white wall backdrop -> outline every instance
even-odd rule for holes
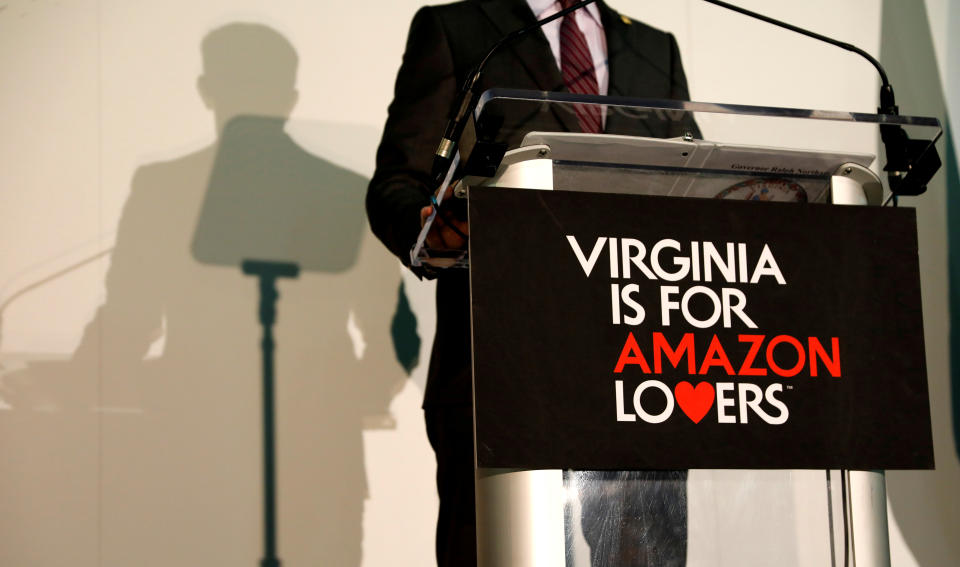
[[[919,222],[920,262],[923,284],[924,319],[934,439],[937,467],[935,471],[890,471],[887,476],[892,558],[896,565],[935,565],[956,563],[960,553],[960,543],[952,536],[960,522],[960,463],[957,456],[955,433],[955,377],[952,385],[949,379],[952,367],[956,374],[956,336],[946,308],[949,289],[956,286],[956,268],[948,265],[948,254],[957,254],[947,243],[955,241],[956,223],[956,189],[956,156],[949,156],[945,138],[937,146],[945,165],[922,198],[908,200],[916,208]],[[956,73],[950,73],[951,53],[956,53],[956,38],[949,30],[957,31],[957,5],[953,2],[915,2],[885,2],[883,7],[881,59],[898,85],[898,102],[905,113],[914,112],[937,116],[945,126],[956,121],[955,104],[951,104],[951,85],[956,85]],[[956,140],[955,128],[946,132]]]
[[[283,84],[255,84],[203,98],[197,80],[205,72],[201,43],[210,31],[227,26],[231,48],[221,63],[226,75],[250,65],[265,70],[287,61],[234,24],[262,24],[291,45],[297,57],[296,98],[287,129],[295,145],[311,155],[302,167],[353,171],[352,207],[362,202],[362,181],[369,178],[409,23],[421,0],[370,3],[293,0],[166,0],[0,0],[0,405],[0,566],[252,565],[261,556],[258,336],[255,283],[235,269],[202,264],[190,256],[191,241],[219,145],[218,120],[270,107],[285,92]],[[286,565],[427,565],[433,562],[434,466],[419,410],[434,326],[433,286],[404,272],[357,219],[335,226],[359,234],[344,245],[357,251],[346,271],[309,273],[280,285],[277,359],[280,479],[280,555]],[[677,35],[694,100],[867,112],[876,107],[877,80],[871,67],[856,57],[692,0],[610,0],[614,9]],[[742,5],[857,45],[879,54],[882,0],[740,1]],[[924,298],[927,323],[946,330],[946,286],[936,284]],[[930,365],[931,380],[946,381],[946,336],[927,333],[928,348],[940,357]],[[914,565],[909,543],[893,523],[894,565]],[[945,233],[922,242],[925,254],[946,265]],[[391,335],[401,334],[419,351],[418,360],[397,354]],[[876,153],[876,138],[836,141],[845,149]],[[394,318],[402,290],[417,321]],[[939,17],[930,16],[940,52],[947,44]],[[931,526],[941,541],[956,533],[960,525]],[[718,123],[705,125],[707,136],[738,134]],[[948,2],[932,2],[931,14],[947,14]],[[938,463],[957,459],[938,448]]]

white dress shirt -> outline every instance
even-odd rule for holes
[[[608,90],[608,79],[607,48],[599,8],[593,3],[572,13],[579,28],[585,37],[594,65],[598,87],[600,95],[606,95]],[[562,18],[545,25],[541,28],[549,43],[559,70],[561,66],[560,43],[560,32]],[[560,11],[561,7],[560,2],[553,0],[526,0],[537,20],[541,20]]]

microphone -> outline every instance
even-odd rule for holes
[[[887,162],[883,170],[888,172],[889,186],[896,202],[896,195],[919,195],[925,192],[927,184],[940,167],[941,162],[934,144],[937,140],[912,140],[901,126],[893,124],[881,124],[879,128],[886,152]],[[793,25],[734,5],[721,0],[703,0],[706,2],[838,47],[857,54],[867,59],[877,70],[881,79],[878,114],[894,116],[899,114],[893,89],[881,64],[872,56],[860,48]]]
[[[513,42],[551,22],[597,1],[595,0],[581,0],[573,5],[521,29],[512,32],[493,45],[473,71],[468,76],[450,109],[448,121],[442,138],[435,153],[431,175],[434,185],[439,186],[443,181],[452,162],[465,127],[477,103],[477,91],[479,79],[488,60],[503,46]]]

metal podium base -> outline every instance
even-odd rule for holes
[[[735,494],[725,494],[723,502],[736,501],[745,511],[749,521],[742,525],[714,527],[730,520],[731,511],[719,505],[718,499],[702,498],[707,490],[690,488],[688,506],[691,512],[687,547],[694,556],[708,554],[716,567],[744,566],[743,554],[711,547],[718,538],[726,545],[736,545],[717,534],[736,532],[763,552],[764,546],[785,543],[796,552],[779,550],[778,564],[890,567],[884,472],[880,471],[832,471],[827,482],[824,471],[691,471],[691,478],[709,476],[716,473],[726,479],[743,477],[731,487],[723,482],[715,482],[713,489],[726,488]],[[477,517],[478,563],[479,567],[591,567],[589,549],[578,551],[571,528],[578,523],[564,508],[569,505],[579,513],[579,494],[565,486],[562,470],[477,469]],[[777,483],[769,487],[769,480],[780,472],[787,479],[794,475],[820,478],[818,482]],[[785,512],[790,516],[780,525],[766,525],[764,518],[778,516]],[[787,504],[786,508],[765,498],[779,491]],[[630,566],[629,562],[604,564]],[[709,533],[699,532],[706,525]]]
[[[477,469],[477,506],[478,566],[565,566],[564,489],[562,470]]]

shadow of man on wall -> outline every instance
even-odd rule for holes
[[[120,223],[106,283],[107,295],[63,375],[99,365],[101,412],[101,507],[103,564],[112,565],[249,565],[262,555],[260,336],[256,279],[244,276],[232,257],[299,260],[303,272],[299,279],[280,281],[276,337],[279,557],[294,564],[357,566],[361,561],[363,507],[367,492],[362,433],[364,427],[391,427],[388,406],[416,360],[399,360],[390,331],[418,342],[408,313],[406,329],[396,330],[400,273],[395,260],[377,244],[365,225],[363,202],[367,179],[306,151],[284,131],[298,94],[295,85],[298,57],[291,43],[269,26],[234,22],[210,32],[202,41],[203,74],[198,81],[199,93],[214,116],[218,137],[211,146],[170,161],[142,166],[136,171]],[[263,257],[262,251],[243,248],[262,241],[271,250],[294,250],[297,258]],[[221,222],[234,217],[261,221],[247,226]],[[227,211],[227,217],[210,216],[212,210]]]

